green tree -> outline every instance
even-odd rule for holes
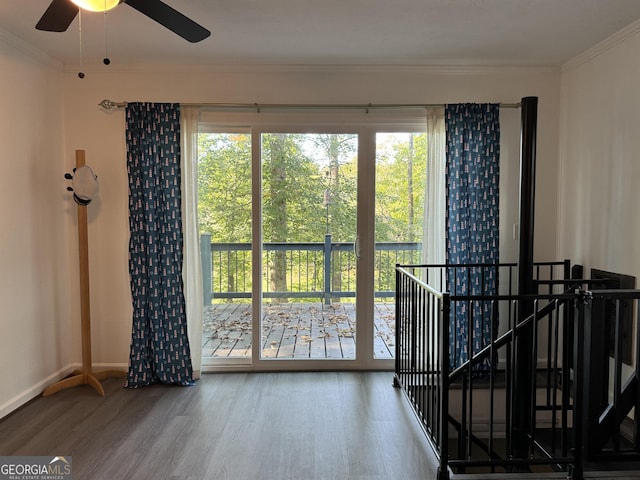
[[[232,242],[247,243],[251,241],[251,137],[247,134],[226,133],[222,134],[200,134],[198,142],[198,216],[200,233],[210,233],[213,243],[228,243]],[[215,259],[219,268],[214,273],[214,280],[221,286],[225,282],[227,291],[239,291],[238,284],[251,286],[251,261],[246,252],[226,251],[219,254],[219,258]]]
[[[411,133],[406,140],[397,140],[379,149],[376,161],[376,241],[412,242],[420,239],[422,235],[426,173],[426,133]]]
[[[353,241],[356,225],[357,191],[357,136],[352,134],[315,134],[311,138],[320,162],[325,167],[325,185],[324,204],[326,209],[327,223],[326,227],[327,233],[331,233],[333,242],[346,242]]]
[[[326,232],[331,233],[333,242],[352,242],[355,235],[357,207],[357,136],[349,134],[269,134],[262,134],[262,216],[263,238],[264,242],[322,242]],[[251,152],[251,135],[243,133],[200,134],[199,147],[199,219],[201,232],[211,233],[213,243],[227,242],[250,243],[252,238],[251,223],[252,203]],[[376,241],[399,242],[413,241],[421,239],[426,167],[426,136],[421,134],[383,136],[379,139],[376,165]],[[297,264],[283,251],[270,253],[264,260],[269,272],[269,291],[294,291],[299,285],[287,285],[287,269]],[[228,287],[231,291],[235,282],[242,280],[250,285],[251,275],[250,254],[244,260],[228,259],[217,276],[226,274]],[[334,269],[332,279],[334,289],[340,289],[343,277],[352,273],[353,262],[345,261],[342,267]],[[306,260],[311,273],[305,272],[302,276],[313,276],[317,282],[323,267],[321,260]]]
[[[262,136],[263,184],[263,199],[262,210],[263,232],[265,241],[278,242],[322,241],[324,232],[323,189],[322,178],[319,165],[305,153],[303,148],[304,134],[275,134],[269,133]]]
[[[198,215],[200,232],[212,234],[212,242],[251,242],[251,138],[249,134],[216,133],[199,135],[198,152]]]
[[[262,138],[262,153],[263,167],[262,176],[263,188],[262,215],[264,239],[270,242],[320,242],[323,238],[322,181],[318,164],[304,152],[305,136],[296,134],[265,134]],[[276,251],[267,259],[269,272],[269,286],[272,291],[289,291],[294,285],[287,285],[287,272],[288,260],[286,251]]]

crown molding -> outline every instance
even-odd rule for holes
[[[62,63],[54,59],[42,51],[32,46],[32,45],[2,28],[0,28],[0,42],[1,42],[16,50],[20,53],[32,59],[45,66],[62,71],[63,67]]]
[[[360,73],[364,74],[375,73],[411,73],[433,75],[465,75],[517,73],[556,73],[560,71],[559,66],[553,65],[422,65],[400,64],[396,65],[332,64],[179,64],[125,64],[121,65],[113,64],[106,66],[98,63],[92,64],[85,64],[81,67],[85,73],[104,74],[124,74],[169,73],[174,72],[200,74],[225,74],[312,73]],[[81,66],[74,64],[66,64],[64,68],[65,73],[76,74]]]
[[[592,60],[602,54],[608,51],[632,37],[640,34],[640,21],[639,19],[621,30],[615,33],[599,43],[571,59],[562,65],[561,69],[563,72],[569,70],[576,68]]]

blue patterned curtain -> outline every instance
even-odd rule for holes
[[[447,264],[497,264],[499,260],[499,155],[500,147],[499,106],[495,104],[453,104],[445,107],[446,136],[447,236]],[[497,326],[491,319],[488,302],[456,302],[451,314],[450,363],[453,369],[468,360],[470,350],[474,353],[488,345]],[[451,268],[448,276],[449,290],[453,295],[492,295],[497,293],[497,267]],[[488,361],[479,370],[490,368],[492,362]]]
[[[127,166],[129,182],[129,220],[130,230],[129,263],[133,305],[133,323],[129,370],[126,386],[130,388],[142,387],[157,382],[187,385],[194,383],[187,330],[182,278],[183,249],[181,203],[180,136],[180,112],[178,104],[129,103],[126,110]]]

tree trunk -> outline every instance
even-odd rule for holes
[[[337,194],[339,193],[340,178],[339,163],[340,144],[338,136],[331,135],[329,144],[327,146],[327,152],[329,156],[330,174],[330,189]],[[342,269],[340,264],[336,258],[339,254],[335,252],[332,256],[331,267],[332,265],[332,280],[331,291],[342,291]],[[339,199],[339,195],[334,195],[334,198]]]
[[[414,141],[412,132],[409,141],[409,148],[407,164],[407,182],[408,200],[407,198],[408,206],[408,233],[407,242],[414,242],[415,235],[414,232],[415,227],[414,210],[413,172]]]
[[[270,181],[269,190],[273,212],[272,236],[271,241],[276,242],[288,242],[287,221],[287,202],[286,198],[287,190],[286,149],[283,135],[275,135],[271,145],[271,155],[269,167],[269,175]],[[272,256],[270,268],[270,290],[276,292],[287,292],[287,264],[285,251],[275,251]],[[287,302],[287,298],[281,297],[273,300],[283,303]]]

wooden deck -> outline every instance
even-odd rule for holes
[[[355,359],[355,307],[353,303],[344,303],[327,305],[319,303],[302,303],[268,304],[264,306],[262,323],[261,344],[263,358],[315,359]],[[252,330],[251,305],[247,303],[225,303],[205,307],[202,352],[203,357],[226,358],[251,357]],[[380,359],[390,359],[394,357],[395,322],[395,307],[393,303],[384,303],[376,302],[374,317],[374,357]]]

